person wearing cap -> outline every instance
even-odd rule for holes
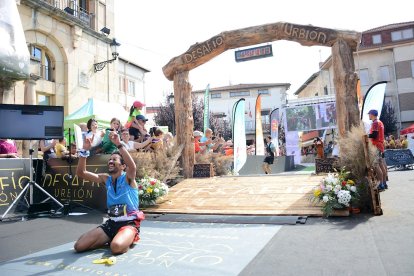
[[[150,136],[145,128],[145,125],[148,120],[145,116],[140,114],[136,116],[134,121],[129,129],[129,132],[131,136],[131,140],[137,141],[138,142],[142,142],[149,138]]]
[[[137,115],[141,115],[142,113],[142,109],[145,105],[145,104],[139,101],[134,101],[133,105],[131,106],[128,119],[126,125],[125,123],[125,128],[130,128],[133,123],[133,122]]]
[[[375,166],[377,177],[380,182],[377,187],[379,191],[383,191],[384,189],[388,189],[388,186],[386,182],[387,172],[387,167],[385,163],[384,156],[384,126],[382,122],[378,118],[378,110],[373,109],[368,112],[369,118],[372,122],[368,138],[370,138],[371,142],[377,149],[378,154],[379,158],[379,164]]]

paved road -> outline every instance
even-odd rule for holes
[[[276,232],[255,256],[248,260],[240,271],[240,275],[414,275],[414,175],[414,171],[397,171],[389,173],[389,190],[380,194],[384,215],[380,216],[374,216],[367,214],[360,214],[345,218],[308,218],[306,224],[290,225],[284,225]],[[39,218],[28,221],[10,222],[0,222],[0,262],[9,261],[42,250],[54,247],[74,241],[80,234],[99,224],[102,220],[102,214],[90,211],[88,215],[76,217],[72,216],[54,219],[46,218]],[[211,271],[211,275],[221,275],[220,273]],[[145,274],[141,275],[160,275],[160,274]],[[196,269],[192,275],[197,275]],[[250,250],[247,246],[243,250]]]

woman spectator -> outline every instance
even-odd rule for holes
[[[18,154],[17,153],[17,148],[14,140],[8,139],[0,139],[0,158],[19,158]]]
[[[104,136],[104,132],[100,130],[98,130],[98,122],[94,119],[92,118],[88,120],[87,124],[87,128],[88,130],[85,136],[85,138],[92,139],[92,147],[89,154],[93,155],[99,153],[101,153],[102,149],[101,150],[102,137]]]
[[[107,154],[111,154],[115,151],[117,150],[117,146],[113,143],[111,141],[109,137],[109,133],[113,131],[115,131],[119,134],[121,125],[120,120],[116,118],[112,118],[110,122],[110,128],[106,129],[105,132],[104,136],[102,140],[102,149],[103,153]]]

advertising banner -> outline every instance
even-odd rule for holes
[[[261,95],[258,95],[258,96],[256,100],[255,123],[255,155],[260,155],[264,156],[265,154],[265,150],[263,132],[262,124],[261,111]]]
[[[238,173],[240,169],[244,166],[247,158],[246,140],[245,125],[245,99],[240,99],[235,105],[233,117],[233,134],[234,156],[234,173]]]
[[[279,156],[279,138],[278,140],[279,134],[279,130],[278,132],[279,124],[279,109],[277,108],[273,110],[270,115],[270,128],[271,140],[273,144],[276,148],[276,156]]]
[[[321,103],[312,105],[291,107],[286,109],[287,131],[308,131],[320,129],[327,129],[336,127],[336,105],[334,101],[329,103]]]
[[[208,84],[205,91],[204,98],[204,133],[207,131],[205,130],[209,128],[209,112],[210,114],[209,105],[209,95],[210,85]]]

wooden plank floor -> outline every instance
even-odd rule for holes
[[[323,216],[320,206],[316,206],[311,204],[308,199],[311,194],[314,187],[319,184],[323,177],[322,176],[300,175],[284,175],[282,176],[230,177],[196,178],[184,180],[171,188],[169,194],[161,200],[158,201],[158,205],[144,209],[145,212],[154,213],[198,214],[235,215],[286,215],[309,216]]]

